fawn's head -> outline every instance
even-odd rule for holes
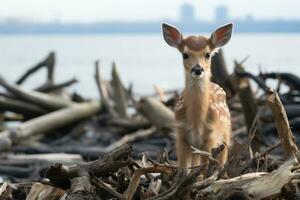
[[[232,32],[233,27],[232,23],[227,24],[219,28],[213,32],[209,38],[202,36],[191,36],[184,38],[180,31],[175,27],[165,23],[163,23],[162,26],[164,39],[167,44],[178,49],[182,55],[183,59],[183,62],[186,74],[192,78],[198,80],[204,77],[210,77],[211,73],[210,67],[211,57],[212,53],[218,48],[223,46],[230,40]]]

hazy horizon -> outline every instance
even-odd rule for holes
[[[194,6],[197,19],[209,21],[214,19],[214,13],[217,6],[224,5],[228,8],[230,17],[235,18],[245,18],[251,15],[254,19],[283,19],[287,20],[294,19],[300,20],[300,1],[294,0],[287,0],[283,2],[282,0],[254,0],[250,1],[244,0],[237,1],[233,0],[216,0],[212,1],[206,0],[199,1],[189,0],[166,0],[162,1],[154,0],[141,1],[135,0],[120,1],[114,0],[106,0],[102,1],[96,0],[79,1],[63,0],[28,0],[24,1],[12,0],[0,0],[1,4],[0,13],[0,20],[11,19],[19,19],[38,22],[45,22],[56,21],[69,23],[72,22],[78,22],[82,23],[110,21],[147,21],[165,19],[178,20],[180,7],[183,4],[187,3]]]

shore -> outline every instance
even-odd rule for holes
[[[195,153],[208,157],[210,161],[207,166],[202,165],[187,173],[186,169],[177,168],[174,141],[174,107],[181,90],[166,91],[157,84],[151,95],[136,95],[132,86],[125,87],[116,65],[112,63],[111,80],[103,79],[100,63],[95,61],[95,73],[90,75],[95,81],[99,98],[91,99],[78,93],[70,93],[67,88],[84,80],[71,79],[60,82],[55,81],[54,72],[57,67],[55,53],[51,52],[47,57],[26,71],[13,83],[7,81],[3,73],[0,77],[0,84],[5,90],[0,96],[0,153],[0,176],[3,180],[0,190],[0,199],[92,199],[224,199],[229,198],[257,199],[278,197],[284,199],[296,198],[298,189],[300,152],[297,146],[300,141],[299,125],[300,109],[299,104],[300,78],[293,74],[272,72],[255,75],[246,71],[244,67],[244,61],[235,61],[234,73],[229,74],[222,51],[213,58],[213,81],[221,86],[226,92],[231,115],[232,131],[232,143],[227,164],[223,167],[219,166],[217,159],[220,149],[225,148],[222,144],[210,153],[195,149]],[[45,83],[30,90],[23,88],[24,82],[41,69],[46,69],[47,73]],[[276,80],[277,88],[269,89],[267,80]],[[281,92],[282,84],[289,88],[288,92]],[[253,84],[257,85],[257,92],[252,88]]]

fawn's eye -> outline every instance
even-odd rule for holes
[[[206,53],[205,56],[206,59],[209,59],[211,55],[210,53]]]
[[[188,59],[190,57],[189,54],[185,53],[183,53],[183,59]]]

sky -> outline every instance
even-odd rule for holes
[[[214,15],[214,9],[219,5],[227,6],[231,17],[236,18],[244,18],[250,14],[258,19],[273,19],[277,18],[290,19],[300,19],[300,0],[0,0],[0,19],[11,18],[16,18],[34,21],[49,21],[58,20],[62,22],[81,22],[112,21],[118,20],[127,21],[144,21],[164,19],[178,19],[180,5],[187,3],[193,5],[195,8],[197,19],[212,20]]]

